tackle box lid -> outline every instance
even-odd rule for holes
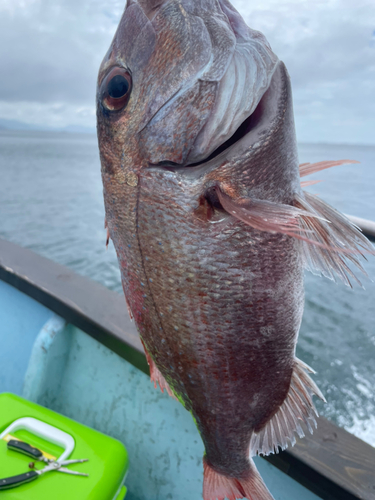
[[[20,418],[29,417],[42,421],[72,436],[75,442],[74,449],[68,459],[89,459],[87,463],[69,465],[68,468],[81,472],[88,473],[89,477],[74,476],[53,471],[45,474],[33,481],[11,489],[1,491],[1,500],[71,500],[124,500],[126,489],[123,484],[128,468],[128,454],[123,444],[117,440],[76,422],[68,418],[13,394],[3,393],[0,397],[0,436],[14,422]],[[0,478],[10,477],[28,472],[31,460],[28,456],[7,449],[6,437],[0,440]],[[64,450],[58,446],[39,437],[27,430],[15,430],[12,436],[42,450],[51,456],[59,457]],[[47,465],[42,462],[35,462],[35,469],[42,469]]]

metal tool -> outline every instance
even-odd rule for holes
[[[0,434],[0,438],[7,442],[11,439],[16,439],[11,434],[19,430],[25,430],[35,435],[64,449],[63,453],[56,461],[61,461],[68,458],[75,448],[75,440],[71,435],[63,431],[40,420],[30,417],[23,417],[13,422]],[[50,459],[56,459],[52,456],[45,453],[43,455]]]
[[[83,463],[88,461],[88,459],[54,461],[49,459],[44,456],[42,451],[36,448],[35,448],[24,442],[15,440],[10,440],[7,445],[8,449],[24,454],[31,457],[35,460],[41,461],[47,463],[47,465],[44,469],[38,470],[32,470],[26,473],[8,478],[0,479],[0,491],[3,490],[13,488],[32,481],[45,473],[53,471],[79,476],[89,477],[89,475],[85,473],[81,473],[73,470],[68,469],[64,466],[77,463]]]

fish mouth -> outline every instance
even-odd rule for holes
[[[262,115],[263,103],[262,104],[263,97],[255,109],[252,114],[248,116],[231,137],[221,144],[217,149],[213,151],[209,157],[200,162],[188,165],[186,167],[192,167],[201,165],[206,163],[214,159],[224,152],[229,149],[244,138],[248,133],[256,127],[260,120]]]
[[[249,132],[255,128],[261,118],[263,105],[262,104],[262,98],[253,113],[245,119],[245,120],[238,128],[232,136],[224,142],[206,158],[199,162],[195,163],[188,163],[184,165],[179,164],[169,161],[163,161],[149,166],[157,166],[169,169],[187,168],[201,166],[214,159],[243,139]]]
[[[207,170],[218,167],[232,158],[239,157],[255,145],[259,146],[267,140],[277,126],[277,123],[283,115],[280,104],[283,97],[283,88],[285,91],[285,81],[287,77],[285,67],[283,63],[279,62],[269,85],[253,113],[246,118],[231,137],[225,141],[214,151],[206,158],[197,163],[189,163],[183,164],[170,161],[164,161],[154,164],[150,162],[149,167],[152,168],[161,169],[181,174],[197,176],[201,173],[207,173]]]

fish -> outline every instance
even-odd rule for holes
[[[352,160],[327,161],[299,166],[290,79],[284,63],[277,58],[263,34],[250,28],[228,0],[128,0],[116,33],[100,67],[97,88],[97,125],[107,229],[117,254],[126,303],[143,343],[153,383],[178,401],[191,413],[204,443],[203,472],[203,500],[240,499],[269,500],[273,498],[257,470],[252,457],[279,452],[315,427],[317,414],[312,397],[325,398],[311,377],[313,370],[294,355],[304,307],[304,269],[350,285],[359,280],[354,268],[365,274],[361,259],[374,249],[354,224],[318,197],[302,189],[317,181],[301,181],[303,177]]]

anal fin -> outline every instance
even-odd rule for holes
[[[272,453],[278,453],[280,447],[282,450],[287,449],[289,442],[293,447],[296,441],[295,434],[303,438],[305,434],[303,429],[306,428],[313,434],[313,426],[316,426],[316,418],[318,414],[312,400],[312,396],[317,396],[326,403],[325,398],[307,372],[314,373],[310,367],[296,358],[290,386],[288,394],[278,411],[258,433],[254,433],[250,442],[250,455],[254,456],[257,454],[268,455]]]

